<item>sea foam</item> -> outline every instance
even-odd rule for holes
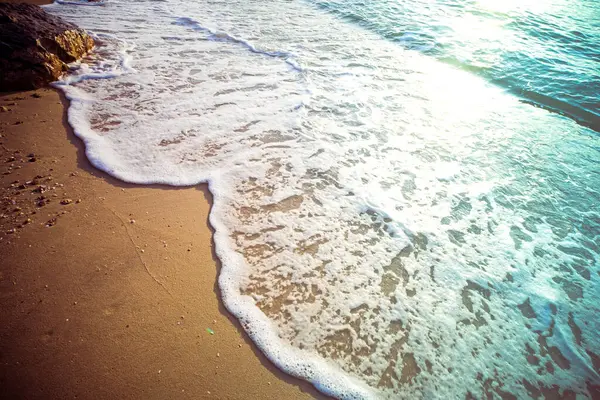
[[[598,138],[569,120],[529,106],[484,81],[383,40],[299,2],[167,2],[108,1],[103,7],[87,8],[56,4],[46,8],[94,32],[98,46],[93,56],[79,64],[58,85],[70,99],[69,122],[86,145],[86,155],[95,166],[126,182],[192,185],[207,181],[215,201],[209,220],[215,229],[216,251],[223,265],[218,281],[224,302],[263,352],[281,369],[312,382],[319,390],[340,398],[423,398],[507,396],[527,397],[553,390],[590,397],[589,385],[600,384],[598,329],[600,211],[599,174],[593,164],[600,154]]]

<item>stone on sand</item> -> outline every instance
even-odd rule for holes
[[[0,72],[0,91],[25,90],[38,88],[58,79],[68,69],[67,64],[76,61],[93,48],[94,43],[91,37],[84,31],[58,17],[48,14],[41,8],[35,5],[20,3],[0,3]]]

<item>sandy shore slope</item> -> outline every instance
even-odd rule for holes
[[[92,168],[85,157],[82,144],[69,129],[65,121],[65,102],[53,89],[0,95],[0,194],[0,398],[55,399],[187,399],[293,399],[321,397],[309,384],[289,377],[279,371],[255,348],[220,302],[216,281],[218,262],[213,252],[211,231],[207,221],[211,198],[205,186],[179,189],[160,186],[146,187],[124,184]]]

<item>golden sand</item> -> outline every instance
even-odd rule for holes
[[[123,183],[92,168],[85,157],[82,143],[69,129],[65,115],[66,101],[53,89],[43,89],[33,92],[6,94],[0,96],[0,152],[0,351],[0,398],[81,399],[293,399],[322,397],[310,384],[284,375],[260,353],[220,302],[216,280],[219,264],[213,252],[212,233],[207,220],[212,198],[206,187],[176,188],[161,186],[137,186]]]

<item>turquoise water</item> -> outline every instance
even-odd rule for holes
[[[490,81],[508,89],[525,100],[567,116],[600,132],[600,2],[593,0],[375,0],[311,0],[318,6],[347,20],[356,23],[408,48],[417,50],[443,61],[480,75]]]
[[[85,142],[87,156],[95,166],[127,182],[190,185],[207,182],[215,199],[209,220],[215,229],[215,249],[222,263],[219,279],[222,300],[260,349],[282,370],[307,380],[327,394],[348,399],[598,398],[600,392],[600,137],[598,133],[598,53],[597,5],[588,1],[483,1],[473,2],[248,0],[109,0],[99,8],[55,4],[46,8],[94,32],[97,50],[58,84],[70,98],[69,123]]]

